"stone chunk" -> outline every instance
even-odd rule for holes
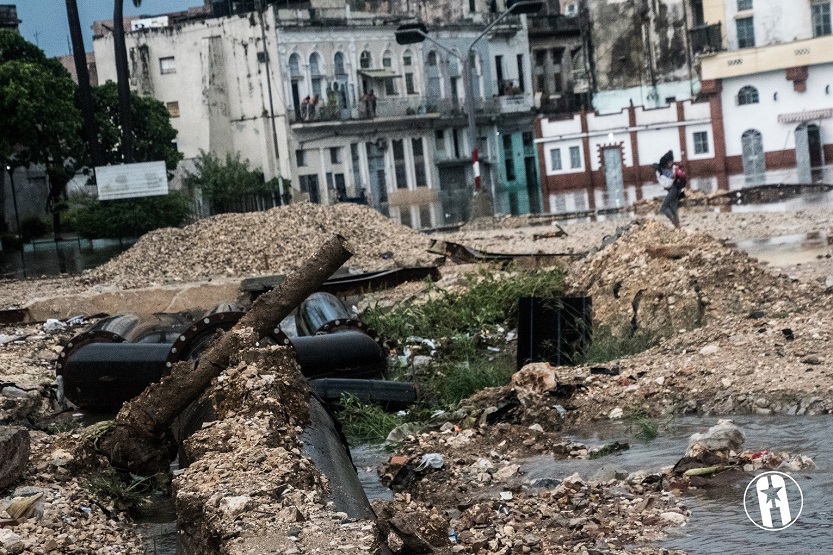
[[[21,478],[29,461],[30,443],[29,433],[27,429],[20,427],[0,427],[0,489],[6,488]]]

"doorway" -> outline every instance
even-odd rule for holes
[[[621,208],[625,206],[622,162],[622,152],[620,147],[607,147],[602,150],[605,175],[607,197],[606,208]]]
[[[751,129],[744,132],[742,136],[742,156],[743,170],[747,183],[754,183],[763,182],[765,171],[765,162],[764,151],[762,141],[762,135],[759,130]]]

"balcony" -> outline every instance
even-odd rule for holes
[[[721,22],[715,24],[698,26],[689,30],[691,46],[694,54],[702,54],[723,51],[721,28]]]
[[[323,124],[332,123],[363,122],[385,120],[400,120],[404,118],[466,117],[465,100],[417,96],[398,97],[376,98],[375,110],[364,102],[358,102],[355,106],[342,108],[335,105],[319,103],[309,116],[303,118],[300,110],[288,112],[288,116],[291,124],[301,126],[314,126],[319,127]],[[486,98],[476,98],[475,103],[475,112],[493,115],[501,113],[514,113],[530,111],[532,107],[532,93],[522,93],[515,95],[510,95]]]

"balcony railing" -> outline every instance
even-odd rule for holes
[[[383,118],[399,118],[407,116],[420,116],[461,117],[466,116],[466,104],[464,99],[457,99],[414,96],[398,97],[377,98],[375,102],[359,101],[356,105],[349,107],[341,107],[337,105],[320,103],[306,114],[300,108],[288,114],[291,123],[341,122],[368,120]],[[475,112],[491,114],[524,112],[532,109],[532,96],[529,92],[521,94],[475,99]]]
[[[717,52],[723,50],[722,46],[721,23],[705,25],[692,28],[689,31],[692,49],[695,54],[699,54],[713,52]]]

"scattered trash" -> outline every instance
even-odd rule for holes
[[[509,491],[503,491],[498,495],[500,495],[500,499],[504,501],[508,501],[513,499],[513,494]]]
[[[607,444],[597,449],[589,450],[589,459],[597,459],[604,456],[609,455],[616,452],[627,450],[631,447],[628,443],[621,443],[617,441],[610,444]]]
[[[67,326],[59,320],[55,319],[47,319],[47,321],[43,324],[42,328],[44,332],[50,333],[62,330]]]
[[[616,376],[620,374],[620,366],[615,366],[610,368],[602,367],[590,367],[590,373],[594,375],[605,375]]]
[[[444,464],[444,460],[441,454],[437,453],[429,453],[422,456],[420,462],[415,469],[416,472],[422,472],[430,468],[433,469],[438,469],[442,468]]]

